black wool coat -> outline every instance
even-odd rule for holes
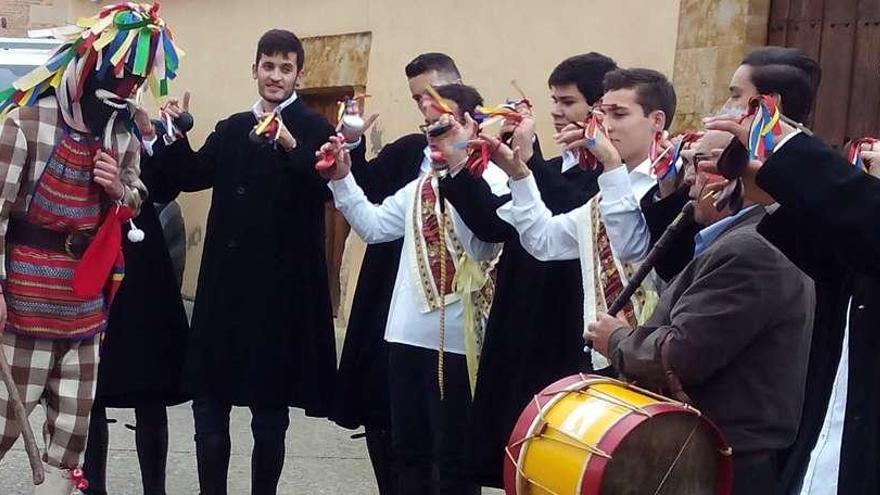
[[[188,399],[180,389],[180,379],[186,354],[189,326],[180,293],[180,289],[154,202],[166,203],[174,200],[180,192],[176,185],[168,181],[160,163],[143,153],[141,160],[141,178],[148,189],[149,195],[134,223],[146,234],[144,240],[138,243],[127,241],[128,223],[123,228],[123,252],[125,260],[125,276],[113,302],[108,319],[108,326],[102,342],[96,397],[106,407],[133,407],[150,404],[174,405]],[[161,143],[157,141],[156,152],[160,152]]]
[[[251,111],[236,114],[218,123],[202,147],[194,152],[186,139],[168,146],[160,157],[182,191],[195,191],[213,188],[184,377],[184,389],[194,397],[203,397],[240,406],[289,406],[303,408],[309,416],[327,416],[331,406],[335,374],[335,345],[325,257],[324,204],[330,198],[326,182],[314,171],[315,151],[335,132],[325,119],[297,99],[280,113],[285,124],[298,143],[291,153],[269,145],[252,143],[247,137],[257,120]]]
[[[795,444],[785,453],[779,493],[788,493],[799,486],[822,427],[841,353],[844,330],[849,323],[849,359],[847,401],[838,485],[839,493],[879,493],[880,489],[880,404],[877,385],[880,381],[880,304],[880,226],[880,180],[855,169],[834,150],[818,139],[801,134],[793,138],[765,162],[756,178],[758,185],[778,201],[780,208],[764,219],[758,230],[816,281],[817,303],[802,421]]]

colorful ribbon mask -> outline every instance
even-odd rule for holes
[[[54,37],[65,42],[44,64],[14,82],[12,87],[0,92],[0,117],[13,108],[32,105],[49,90],[54,90],[67,115],[76,116],[81,111],[78,106],[87,78],[94,74],[101,80],[133,76],[146,81],[155,97],[168,95],[168,81],[176,77],[180,58],[185,54],[177,47],[172,31],[158,15],[159,4],[128,3],[106,6],[94,17],[82,18],[73,26],[33,31],[29,34],[34,37]]]

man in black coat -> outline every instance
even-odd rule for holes
[[[174,267],[155,202],[172,203],[181,191],[170,181],[158,160],[153,160],[148,153],[141,153],[141,178],[149,192],[149,201],[144,201],[135,224],[145,235],[141,242],[124,242],[123,248],[126,264],[126,274],[110,310],[107,333],[102,342],[96,396],[89,424],[89,432],[83,468],[90,487],[84,492],[90,495],[106,495],[106,469],[109,435],[106,408],[134,408],[136,419],[135,439],[144,495],[165,495],[165,479],[168,444],[168,428],[166,407],[184,402],[187,398],[180,390],[180,380],[186,353],[189,325],[180,292],[180,280]],[[134,118],[143,141],[152,142],[151,151],[157,152],[162,144],[155,136],[163,133],[160,122],[151,123],[144,112],[138,112]],[[123,234],[133,229],[126,224]]]
[[[496,268],[496,291],[486,330],[472,412],[471,468],[477,481],[484,485],[501,487],[505,449],[512,429],[524,407],[535,393],[560,378],[581,371],[587,360],[581,349],[583,295],[579,261],[540,262],[527,253],[520,244],[517,230],[497,216],[496,209],[511,199],[509,195],[495,196],[485,181],[465,173],[444,179],[442,186],[447,198],[457,208],[466,224],[483,240],[489,242],[504,242],[504,248]],[[603,96],[603,75],[617,67],[613,60],[603,55],[594,52],[571,57],[560,63],[551,74],[548,81],[553,102],[552,113],[555,129],[560,130],[571,122],[584,122],[591,107]],[[577,155],[569,152],[545,161],[537,144],[528,164],[534,174],[543,198],[554,214],[567,212],[584,204],[598,192],[597,178],[602,169],[586,170],[579,165]]]
[[[752,161],[743,175],[747,197],[765,204],[777,204],[758,229],[816,281],[817,307],[804,410],[798,438],[784,460],[780,493],[810,494],[827,493],[876,493],[880,488],[880,409],[874,388],[879,375],[875,362],[880,346],[876,334],[878,315],[876,303],[880,278],[880,232],[875,221],[880,211],[880,180],[855,168],[820,140],[783,123],[783,133],[775,139],[774,153],[764,162]],[[738,84],[735,74],[732,91],[742,88],[781,99],[784,114],[792,116],[789,108],[793,103],[810,108],[819,77],[817,64],[800,52],[769,46],[750,54],[738,71],[744,84]],[[744,143],[747,139],[748,119],[742,124],[723,118],[710,121],[706,127],[731,131]],[[790,96],[773,90],[772,81]],[[828,476],[829,470],[839,469],[838,476]],[[798,68],[800,72],[784,68],[780,64]],[[791,60],[785,65],[778,60]]]
[[[403,240],[384,243],[368,245],[365,251],[353,300],[340,361],[334,404],[331,419],[341,426],[352,429],[364,426],[366,440],[380,495],[395,494],[395,483],[392,471],[390,417],[388,390],[388,351],[384,336]],[[376,157],[368,162],[365,157],[364,142],[352,151],[352,173],[372,203],[378,204],[418,177],[431,166],[426,154],[427,141],[423,133],[414,133],[402,137],[384,147]],[[443,53],[424,53],[414,59],[404,67],[413,99],[422,112],[421,100],[427,85],[436,86],[458,82],[461,76],[453,60]],[[362,132],[347,136],[355,142],[362,137]]]
[[[298,99],[294,88],[304,63],[302,42],[290,31],[270,30],[259,39],[253,73],[261,97],[251,110],[236,114],[218,123],[199,151],[193,151],[185,138],[166,147],[158,158],[177,176],[172,178],[183,191],[213,190],[184,378],[187,391],[192,395],[200,486],[203,494],[225,494],[230,447],[229,416],[232,406],[249,406],[253,415],[252,493],[275,493],[283,465],[289,406],[301,408],[310,416],[326,416],[330,413],[335,373],[335,345],[324,250],[324,204],[330,195],[325,182],[314,170],[315,150],[335,132],[328,122]],[[258,121],[271,112],[281,117],[276,139],[258,143],[248,137]],[[181,110],[174,101],[164,110],[174,118]]]

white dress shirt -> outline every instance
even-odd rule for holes
[[[360,237],[368,244],[387,242],[403,238],[404,245],[393,292],[385,334],[385,341],[438,350],[439,346],[440,310],[423,312],[419,309],[422,305],[413,244],[416,240],[409,238],[413,229],[406,229],[406,223],[417,196],[418,179],[411,182],[378,205],[371,204],[350,174],[340,180],[327,184],[333,193],[336,205]],[[446,210],[451,213],[454,230],[468,255],[476,261],[492,260],[498,253],[502,245],[481,242],[466,226],[452,206]],[[465,354],[462,303],[458,301],[447,305],[444,348],[446,352]],[[506,176],[496,165],[490,164],[483,176],[495,195],[507,194]]]
[[[793,493],[802,495],[834,495],[838,493],[838,482],[841,452],[846,411],[848,382],[848,346],[849,322],[852,300],[850,299],[846,320],[846,325],[840,358],[831,394],[820,434],[810,456],[810,460],[803,479],[800,489]]]
[[[613,253],[621,261],[630,263],[643,260],[650,248],[650,232],[640,208],[640,202],[657,183],[652,173],[650,159],[646,159],[628,174],[624,166],[602,174],[598,178],[600,193],[599,209]]]
[[[579,167],[579,158],[576,153],[569,150],[563,150],[562,155],[562,159],[561,172],[564,173],[578,165]]]
[[[277,113],[279,113],[285,108],[296,101],[299,98],[295,90],[291,96],[284,101],[279,104],[274,111]],[[264,101],[261,97],[252,107],[252,112],[258,120],[264,113],[268,113],[265,111],[263,105]]]
[[[499,217],[514,226],[519,233],[522,246],[535,258],[542,261],[570,260],[579,258],[578,235],[578,224],[588,219],[589,203],[564,214],[553,216],[541,198],[534,178],[532,173],[524,179],[509,182],[512,200],[498,209]],[[650,173],[650,162],[646,160],[630,172],[623,166],[600,175],[598,179],[600,193],[599,208],[614,254],[620,258],[615,243],[625,246],[624,238],[635,237],[641,227],[649,239],[647,228],[638,206],[640,198],[656,184]]]

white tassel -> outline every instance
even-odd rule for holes
[[[103,139],[103,143],[104,151],[108,153],[112,153],[112,139],[115,122],[116,118],[118,115],[118,111],[114,110],[109,118],[105,127]]]
[[[130,229],[127,235],[128,240],[133,243],[137,243],[142,242],[145,238],[145,232],[137,227],[131,218],[129,221],[130,225]]]

